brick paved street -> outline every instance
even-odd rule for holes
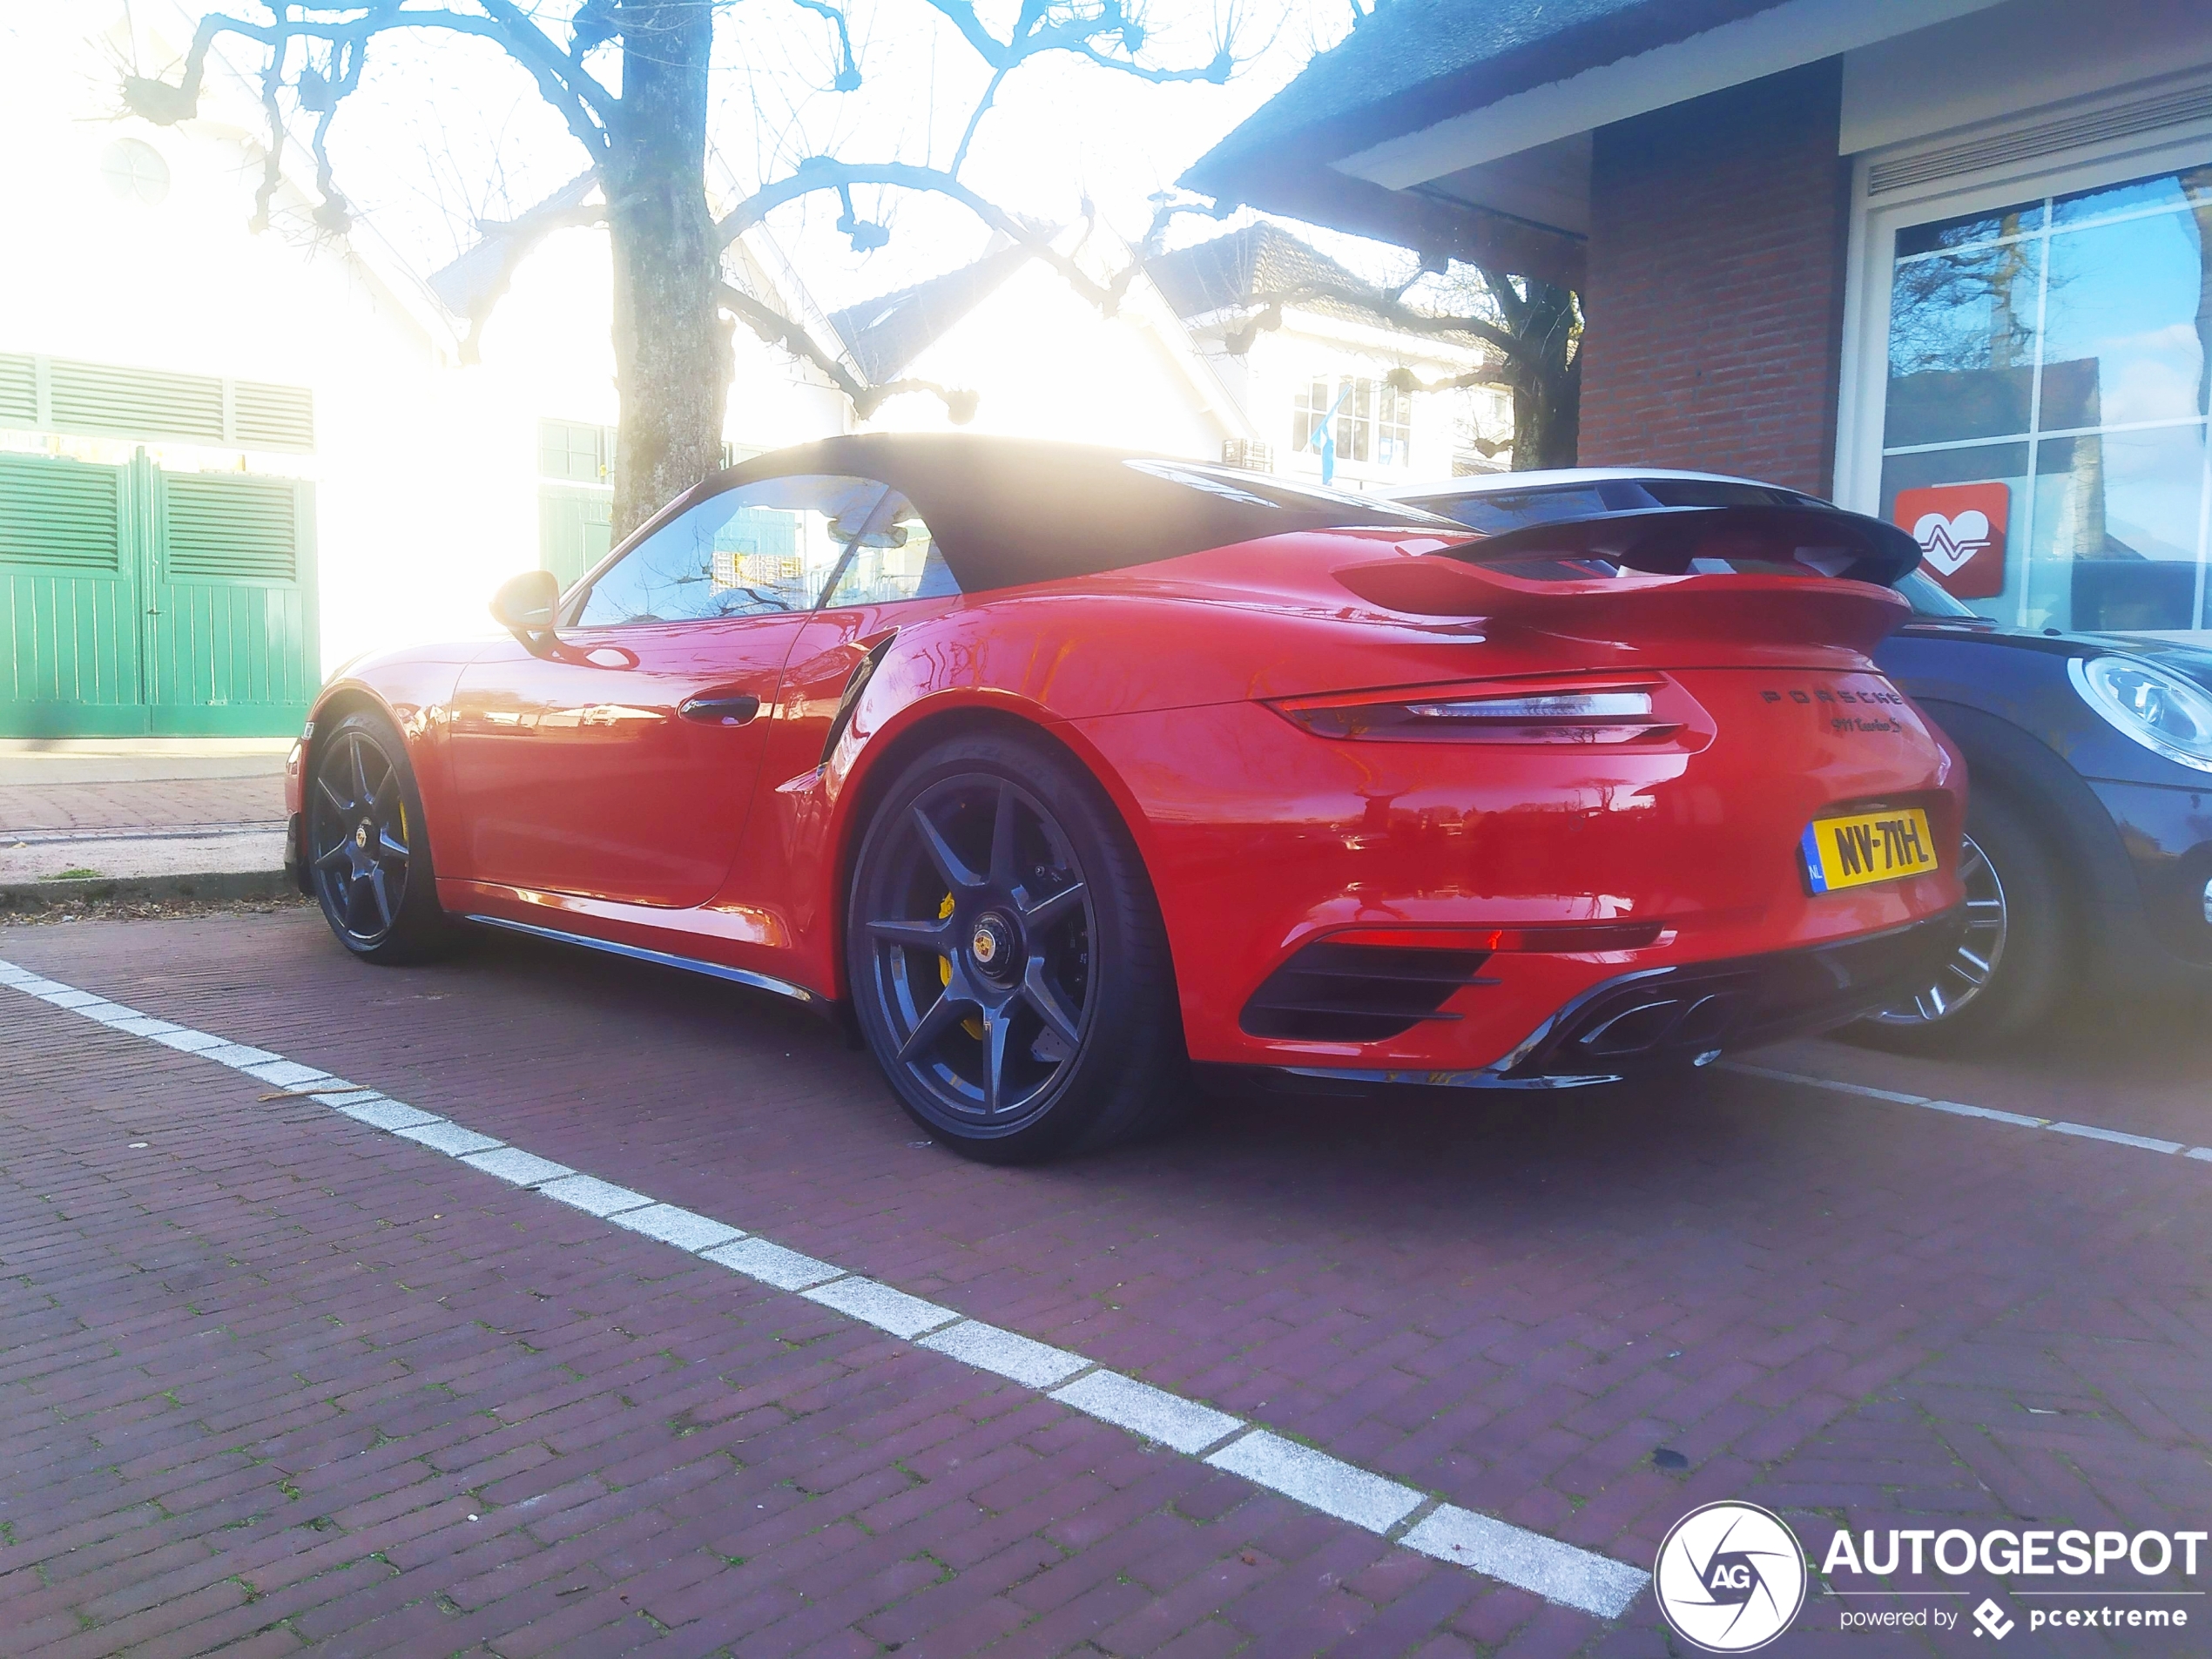
[[[1707,1499],[1750,1498],[1824,1540],[1833,1526],[2203,1527],[2212,1513],[2212,1163],[1731,1072],[1668,1094],[1213,1102],[1172,1139],[1042,1171],[978,1168],[921,1141],[860,1055],[802,1013],[711,982],[505,940],[430,969],[371,971],[342,958],[311,911],[273,915],[0,929],[0,960],[375,1088],[473,1129],[1116,1368],[1458,1504],[1645,1568],[1672,1521]],[[1007,1382],[496,1180],[241,1075],[0,989],[0,1653],[237,1652],[706,1653],[1668,1653],[1649,1595],[1609,1622],[1419,1554]],[[1758,1066],[2203,1144],[2212,1135],[2200,1079],[2212,1038],[2160,1025],[2064,1033],[2000,1064],[1934,1064],[1811,1042],[1750,1056]],[[1926,1638],[1843,1635],[1815,1602],[1785,1648],[1922,1653]],[[2198,1651],[2077,1632],[2034,1652]]]

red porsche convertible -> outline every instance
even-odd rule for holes
[[[1959,937],[1964,772],[1952,749],[1865,655],[1908,611],[1886,585],[1919,559],[1909,536],[1826,508],[1667,509],[1487,536],[1413,509],[1184,461],[981,437],[884,435],[834,439],[748,461],[691,490],[563,595],[543,570],[515,578],[493,604],[509,637],[392,651],[352,663],[324,688],[292,766],[293,860],[341,943],[371,962],[415,959],[473,922],[699,971],[850,1015],[909,1113],[968,1153],[1009,1161],[1111,1142],[1167,1107],[1185,1061],[1366,1082],[1548,1088],[1613,1080],[1849,1021],[1928,979]]]

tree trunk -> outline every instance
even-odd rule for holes
[[[1514,469],[1520,470],[1575,466],[1579,442],[1580,353],[1568,361],[1574,343],[1575,317],[1572,293],[1562,289],[1531,283],[1527,305],[1515,330],[1527,349],[1515,359]]]
[[[731,369],[730,335],[715,301],[721,254],[705,192],[705,168],[712,0],[624,0],[619,10],[623,42],[623,87],[604,172],[612,260],[613,342],[621,415],[614,469],[613,534],[618,541],[670,501],[721,466],[725,405]]]

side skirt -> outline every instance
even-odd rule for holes
[[[514,932],[715,978],[779,995],[828,1015],[833,1006],[828,1000],[797,984],[753,971],[660,951],[482,914],[469,914],[463,918],[469,922]]]

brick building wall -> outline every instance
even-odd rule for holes
[[[1838,156],[1842,60],[1831,58],[1604,127],[1595,133],[1580,453],[1582,465],[1642,464],[1701,469],[1755,476],[1827,495],[1835,441],[1849,195],[1849,165]]]

